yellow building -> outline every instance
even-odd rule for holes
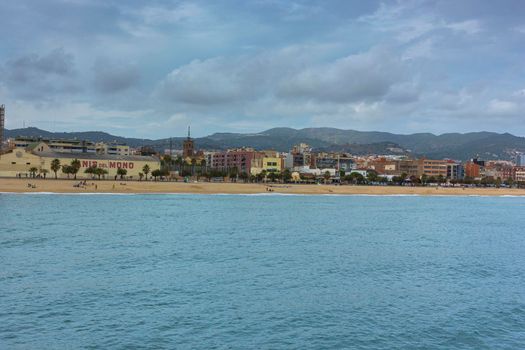
[[[151,171],[160,169],[160,161],[156,157],[150,156],[125,156],[89,153],[63,153],[51,151],[47,145],[41,143],[25,148],[16,148],[0,155],[0,176],[9,177],[30,177],[30,168],[37,168],[36,174],[48,177],[54,177],[55,175],[51,168],[51,162],[55,159],[59,160],[61,166],[66,165],[70,165],[73,160],[78,159],[80,162],[80,168],[77,174],[77,178],[84,179],[93,177],[91,174],[86,174],[85,170],[90,167],[96,167],[104,169],[108,172],[106,178],[112,178],[117,175],[117,169],[121,168],[127,171],[126,178],[135,179],[139,179],[139,173],[143,173],[143,167],[147,164]],[[58,178],[67,178],[67,174],[63,173],[61,169],[57,173]]]
[[[250,173],[254,175],[260,174],[262,171],[266,171],[267,173],[272,172],[281,172],[283,167],[283,163],[281,157],[271,157],[265,156],[261,158],[256,158],[252,161],[252,165]]]
[[[262,170],[266,170],[268,172],[281,172],[282,168],[282,162],[281,158],[277,157],[263,157],[262,162]]]

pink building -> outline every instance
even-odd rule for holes
[[[213,154],[212,159],[212,168],[225,171],[229,170],[233,168],[237,168],[240,173],[245,172],[249,174],[255,159],[264,157],[262,153],[251,150],[239,149],[241,150],[229,150],[225,152],[220,152]]]

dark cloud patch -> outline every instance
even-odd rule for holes
[[[39,75],[53,75],[66,76],[73,73],[74,60],[72,55],[65,52],[63,48],[57,48],[45,55],[41,56],[34,53],[19,57],[6,62],[6,71],[8,74],[8,79],[22,81],[26,81],[31,77],[35,77]]]
[[[69,94],[78,92],[81,89],[75,80],[76,75],[73,55],[68,53],[63,48],[57,48],[46,54],[40,55],[33,53],[24,55],[7,61],[2,68],[2,75],[5,80],[4,84],[6,88],[13,93],[15,97],[23,99],[43,99],[52,98],[62,94]]]
[[[133,64],[123,64],[117,63],[104,59],[100,59],[95,62],[93,69],[94,73],[94,85],[97,91],[104,93],[115,93],[125,91],[138,84],[140,77],[140,73],[138,67]]]

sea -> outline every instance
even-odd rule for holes
[[[525,349],[525,197],[466,197],[283,195],[272,194],[250,195],[120,195],[0,194],[0,349]]]

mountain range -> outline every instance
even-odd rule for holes
[[[525,138],[506,133],[483,132],[434,134],[429,133],[399,134],[385,132],[346,130],[334,128],[306,128],[302,129],[284,128],[274,128],[258,133],[216,133],[205,137],[195,138],[196,147],[209,150],[220,150],[239,147],[252,147],[256,149],[273,149],[279,151],[289,151],[293,145],[300,143],[307,143],[316,150],[323,151],[341,151],[359,155],[368,154],[409,154],[415,156],[424,156],[428,158],[449,158],[459,160],[465,160],[475,157],[486,159],[513,159],[517,153],[525,153]],[[154,140],[150,139],[128,138],[98,131],[80,132],[51,132],[31,127],[20,129],[5,130],[6,137],[28,136],[33,137],[67,139],[80,139],[98,142],[120,142],[125,143],[133,147],[150,146],[157,150],[162,151],[170,147],[170,138]],[[171,140],[173,149],[181,149],[184,138],[174,136]]]

